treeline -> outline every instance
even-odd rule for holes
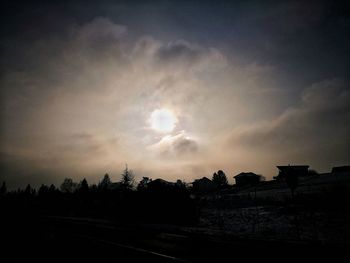
[[[183,183],[179,180],[175,183],[170,183],[160,179],[153,180],[145,176],[136,187],[133,172],[126,168],[123,172],[119,182],[112,182],[107,173],[98,184],[89,185],[86,179],[78,183],[67,177],[58,188],[53,185],[42,185],[36,190],[29,185],[24,189],[7,192],[6,185],[4,182],[0,189],[1,196],[0,201],[2,211],[8,214],[22,216],[24,215],[29,216],[46,215],[55,216],[72,216],[106,218],[122,222],[145,223],[168,223],[184,225],[195,224],[198,219],[198,205],[196,200],[191,195],[190,189]]]

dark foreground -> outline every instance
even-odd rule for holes
[[[319,243],[298,243],[257,240],[238,239],[233,237],[223,235],[219,236],[185,232],[181,228],[167,225],[121,225],[110,221],[82,218],[53,217],[20,218],[2,218],[1,253],[2,262],[82,262],[86,261],[107,262],[232,262],[238,259],[279,261],[290,260],[311,260],[328,258],[335,262],[349,255],[349,248],[345,246],[331,246]]]

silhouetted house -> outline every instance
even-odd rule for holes
[[[299,177],[308,176],[309,174],[309,165],[288,165],[286,166],[277,166],[278,170],[279,168],[279,174],[273,178],[278,180],[282,179],[285,179],[286,176],[295,176]]]
[[[151,191],[157,191],[171,189],[175,187],[175,183],[169,182],[165,180],[161,179],[156,179],[148,183],[148,189]]]
[[[200,179],[196,179],[192,184],[194,193],[195,192],[200,193],[206,193],[211,192],[217,190],[217,185],[211,180],[206,177],[204,177]]]
[[[331,173],[333,175],[349,175],[350,177],[350,166],[340,166],[338,167],[333,167]]]
[[[234,178],[236,182],[236,186],[240,186],[238,187],[245,186],[250,186],[257,185],[261,180],[262,176],[260,175],[258,175],[252,172],[243,172],[235,176],[234,177]]]

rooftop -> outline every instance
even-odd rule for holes
[[[249,177],[256,176],[260,176],[252,172],[241,172],[241,173],[235,176],[234,177],[234,178],[238,178],[244,176],[251,176]]]

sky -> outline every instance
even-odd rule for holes
[[[333,166],[350,165],[350,89],[349,85],[350,53],[350,8],[344,1],[95,1],[50,1],[10,1],[4,3],[1,12],[2,26],[0,36],[1,53],[0,72],[0,181],[6,180],[8,188],[24,187],[28,183],[34,186],[53,183],[59,185],[66,176],[80,182],[84,177],[91,183],[97,183],[105,173],[109,173],[112,181],[119,181],[126,163],[134,171],[136,182],[145,176],[173,181],[180,179],[188,183],[205,176],[210,178],[215,171],[223,169],[232,184],[234,175],[249,171],[261,174],[269,180],[278,173],[275,165],[306,164],[320,172],[328,172]]]

